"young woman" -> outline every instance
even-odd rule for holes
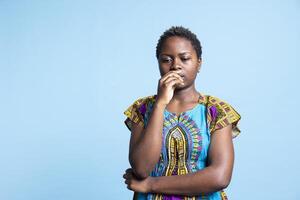
[[[240,133],[237,124],[241,117],[230,105],[221,99],[198,92],[195,87],[195,79],[201,67],[202,57],[201,59],[202,50],[200,42],[194,33],[184,27],[172,27],[163,33],[158,42],[156,51],[161,77],[159,81],[157,94],[136,100],[124,113],[127,117],[125,123],[131,132],[129,152],[129,160],[132,168],[126,170],[123,176],[128,189],[135,191],[133,199],[153,199],[157,200],[172,199],[197,199],[222,200],[227,199],[224,189],[230,184],[234,160],[234,151],[232,139]]]

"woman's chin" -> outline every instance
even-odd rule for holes
[[[175,88],[175,90],[179,90],[184,89],[186,85],[184,84],[180,84],[182,85],[177,85]]]

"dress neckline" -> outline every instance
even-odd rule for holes
[[[177,117],[179,117],[183,115],[183,114],[190,113],[195,110],[196,110],[196,109],[201,103],[202,101],[203,103],[204,97],[200,92],[198,92],[199,98],[198,96],[197,104],[191,108],[177,114],[177,113],[169,111],[169,110],[165,108],[164,112],[165,110],[165,112]]]

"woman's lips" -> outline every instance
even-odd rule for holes
[[[181,70],[176,70],[175,73],[177,74],[182,78],[184,78],[184,75]]]
[[[184,77],[183,73],[179,71],[176,72],[179,76]]]

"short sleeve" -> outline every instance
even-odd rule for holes
[[[127,117],[124,122],[128,129],[131,131],[132,127],[132,123],[135,123],[143,127],[144,127],[144,117],[146,110],[146,100],[145,98],[141,98],[137,100],[124,111],[124,113]]]
[[[238,124],[241,118],[240,114],[234,109],[231,105],[224,101],[215,97],[209,96],[207,101],[207,114],[210,133],[212,133],[217,130],[232,124],[232,137],[234,138],[239,135],[241,131],[240,130]]]

